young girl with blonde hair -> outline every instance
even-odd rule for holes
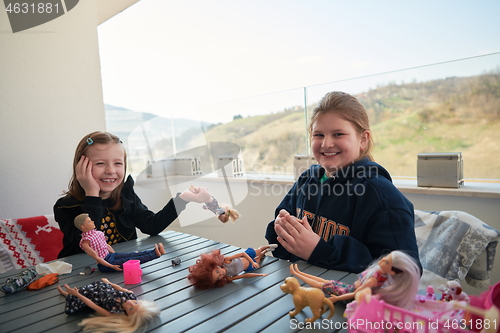
[[[372,152],[374,146],[367,113],[364,107],[355,97],[343,92],[329,92],[319,103],[313,112],[309,128],[311,141],[311,149],[317,164],[312,166],[300,176],[275,211],[275,220],[268,224],[266,238],[270,244],[275,243],[280,244],[272,254],[276,257],[292,261],[302,260],[321,267],[359,273],[385,251],[403,250],[410,254],[419,264],[418,251],[414,229],[414,209],[412,204],[393,184],[389,172],[380,165],[373,161]]]

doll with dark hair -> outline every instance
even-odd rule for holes
[[[139,300],[133,292],[111,282],[104,278],[100,281],[96,281],[79,288],[72,288],[67,284],[64,285],[66,292],[59,285],[57,288],[61,295],[66,297],[65,313],[70,315],[80,311],[86,308],[90,308],[96,311],[98,315],[84,320],[78,324],[87,332],[112,332],[129,333],[141,331],[147,323],[160,314],[160,310],[153,301]]]
[[[378,294],[382,300],[388,303],[399,307],[406,308],[410,307],[413,303],[418,290],[418,285],[421,273],[417,262],[409,255],[401,251],[395,250],[371,264],[366,270],[359,274],[359,279],[352,285],[339,281],[331,280],[327,280],[300,271],[296,264],[290,266],[290,270],[291,274],[296,276],[312,287],[321,289],[330,299],[333,303],[340,300],[347,300],[354,299],[357,293],[369,288],[373,294]]]
[[[195,264],[188,268],[189,274],[187,278],[193,286],[203,289],[207,289],[221,287],[232,281],[243,278],[248,278],[260,276],[265,276],[268,274],[249,273],[258,268],[261,260],[268,251],[273,251],[276,247],[275,243],[267,246],[263,246],[256,249],[250,248],[242,252],[229,256],[225,256],[220,253],[220,249],[216,249],[209,253],[202,254]],[[239,273],[246,272],[243,274]]]

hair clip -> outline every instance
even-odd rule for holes
[[[86,142],[87,142],[88,145],[91,145],[95,142],[90,138],[91,137],[87,138]]]

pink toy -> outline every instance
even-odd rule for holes
[[[348,319],[348,331],[351,333],[363,332],[361,333],[394,333],[398,332],[417,333],[442,333],[446,332],[461,333],[471,332],[460,328],[460,322],[463,318],[464,311],[454,309],[453,304],[449,302],[435,301],[429,300],[422,302],[417,301],[418,310],[410,311],[387,303],[374,297],[368,302],[364,301],[356,302],[353,312]]]
[[[495,312],[498,319],[497,324],[498,332],[500,332],[500,281],[493,286],[490,286],[488,291],[483,292],[480,296],[470,295],[470,305],[481,309],[487,313],[491,316],[495,316]],[[477,323],[477,325],[474,325],[471,329],[478,332],[481,330],[480,324],[481,322],[477,319],[481,317],[481,314],[472,312],[471,315],[471,319],[473,323]]]
[[[142,282],[141,275],[142,275],[142,271],[140,268],[140,261],[138,260],[129,260],[123,264],[124,279],[124,283],[127,284],[137,284]]]

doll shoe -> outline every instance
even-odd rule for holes
[[[269,247],[268,251],[271,252],[275,250],[278,246],[277,244],[270,244]]]
[[[14,293],[26,289],[28,285],[32,283],[36,279],[38,275],[37,271],[34,269],[28,269],[21,272],[17,275],[12,278],[8,278],[0,289],[5,293]]]

